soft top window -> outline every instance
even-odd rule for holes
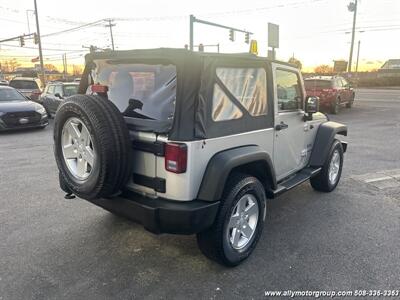
[[[239,107],[243,109],[252,116],[257,116],[266,115],[268,110],[266,84],[266,71],[262,68],[250,68],[228,67],[218,67],[216,70],[217,82],[214,86],[213,102],[212,117],[214,121],[221,121],[241,118],[243,114]],[[230,93],[235,99],[236,103],[232,101],[226,93]],[[227,88],[226,92],[223,91],[222,87]]]
[[[78,89],[79,85],[65,85],[63,86],[64,90],[64,96],[67,97],[74,95],[78,93]]]
[[[93,76],[94,82],[109,86],[108,97],[126,117],[159,121],[167,121],[172,122],[175,109],[176,87],[176,67],[171,64],[167,65],[161,64],[118,63],[109,62],[104,61],[95,61],[97,67],[94,69]]]

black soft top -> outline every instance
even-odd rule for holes
[[[85,62],[87,63],[97,59],[124,60],[132,61],[131,60],[147,58],[152,59],[162,58],[176,63],[183,62],[188,58],[194,59],[198,59],[202,57],[226,58],[239,59],[246,59],[274,62],[294,67],[292,64],[278,60],[274,60],[249,53],[225,53],[203,52],[196,52],[180,48],[157,48],[153,49],[141,49],[129,50],[107,51],[90,53],[85,56]]]
[[[84,94],[91,83],[90,72],[95,66],[94,61],[99,60],[108,60],[112,63],[137,63],[160,64],[172,64],[176,66],[177,74],[177,88],[175,112],[172,128],[168,133],[170,139],[181,141],[209,138],[263,128],[269,127],[271,122],[265,121],[265,117],[251,119],[230,121],[235,124],[213,123],[209,116],[211,91],[214,85],[215,69],[216,65],[247,67],[264,65],[268,66],[272,62],[294,67],[290,64],[273,60],[247,53],[235,53],[231,54],[223,53],[194,52],[186,49],[160,48],[156,49],[147,49],[97,52],[85,55],[86,66],[80,84],[79,93]]]

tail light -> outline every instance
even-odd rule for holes
[[[31,94],[37,96],[41,95],[42,92],[41,91],[37,89],[38,90],[33,90]]]
[[[93,84],[91,87],[91,92],[94,93],[107,93],[108,91],[108,86],[104,85],[97,84]]]
[[[187,147],[185,144],[171,143],[167,143],[165,146],[165,169],[168,171],[175,173],[184,173],[186,172],[187,164]]]

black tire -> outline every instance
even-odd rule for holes
[[[198,245],[203,254],[209,258],[223,265],[232,267],[237,265],[250,256],[256,245],[261,235],[264,225],[266,209],[266,197],[264,188],[257,178],[245,174],[235,173],[230,176],[224,190],[220,208],[215,221],[211,228],[203,232],[197,234],[197,239]],[[237,203],[245,194],[250,194],[254,196],[257,201],[258,207],[258,220],[253,234],[249,241],[244,248],[238,250],[233,248],[228,236],[228,224],[232,213]]]
[[[339,113],[340,109],[340,99],[337,98],[332,104],[331,109],[331,113],[336,115],[337,114]]]
[[[77,95],[70,98],[60,106],[55,117],[54,128],[54,147],[55,157],[63,183],[71,192],[79,197],[87,200],[104,197],[111,197],[119,193],[121,189],[126,183],[130,176],[132,165],[132,159],[129,133],[125,123],[121,114],[112,102],[97,96],[81,95]],[[87,128],[91,136],[93,145],[96,150],[97,155],[95,164],[89,176],[84,180],[79,180],[71,173],[66,165],[63,155],[61,141],[63,127],[69,118],[78,118]]]
[[[339,140],[334,140],[331,147],[327,158],[319,174],[311,178],[310,181],[311,185],[315,190],[323,192],[330,192],[334,190],[339,182],[341,176],[343,164],[343,149],[342,145]],[[339,168],[338,174],[335,181],[331,182],[329,178],[329,167],[335,151],[337,151],[339,155],[340,159]]]
[[[346,104],[346,108],[351,108],[354,102],[355,95],[353,93],[352,99]]]

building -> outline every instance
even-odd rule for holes
[[[390,59],[386,61],[378,71],[378,77],[400,77],[400,59]]]

